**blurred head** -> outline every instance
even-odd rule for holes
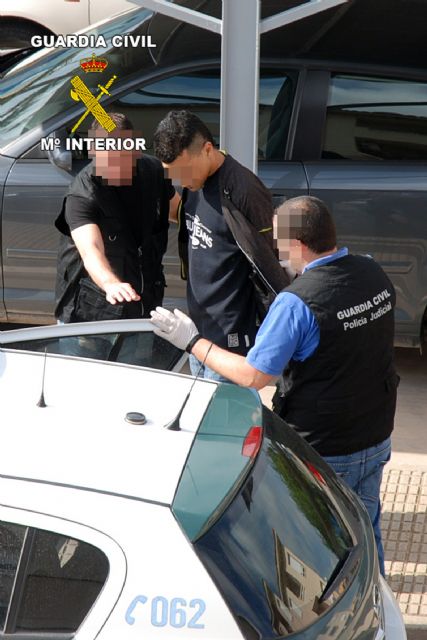
[[[153,142],[155,155],[161,160],[169,178],[192,191],[202,188],[206,180],[216,169],[217,156],[218,152],[215,148],[212,134],[203,122],[194,114],[186,110],[169,112],[165,118],[160,122],[155,132]]]
[[[105,181],[110,186],[120,186],[132,184],[133,175],[135,175],[137,159],[141,156],[141,152],[132,150],[90,150],[89,155],[94,158],[94,173]],[[133,126],[129,119],[124,114],[118,113],[107,113],[116,125],[116,128],[110,133],[103,129],[96,119],[93,121],[92,126],[88,133],[88,137],[113,138],[134,138],[139,136],[140,132],[134,131]]]
[[[319,257],[336,251],[336,229],[332,216],[324,202],[317,198],[309,196],[303,196],[286,200],[276,211],[273,223],[273,233],[280,260],[288,260],[295,270],[300,271],[306,264]]]

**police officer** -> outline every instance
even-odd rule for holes
[[[169,181],[165,179],[162,164],[153,157],[130,150],[94,150],[94,160],[78,174],[68,190],[61,212],[55,224],[61,233],[58,263],[56,293],[56,317],[63,322],[73,322],[125,318],[147,317],[152,309],[163,300],[164,281],[162,259],[167,247],[168,217],[170,212],[174,215],[180,199]],[[95,121],[92,126],[91,135],[106,137],[134,137],[132,123],[123,114],[109,113],[116,126],[110,135]]]
[[[275,377],[282,374],[281,384],[273,403],[275,410],[300,433],[356,492],[367,507],[373,526],[379,554],[380,570],[384,576],[384,563],[380,527],[380,487],[383,467],[390,457],[390,435],[393,429],[398,379],[393,362],[393,350],[395,293],[391,282],[378,264],[370,256],[350,255],[346,248],[337,249],[335,227],[331,214],[321,200],[311,197],[300,197],[289,200],[280,208],[275,224],[275,235],[280,258],[286,260],[301,274],[276,297],[258,333],[255,344],[245,357],[227,352],[201,337],[192,321],[179,311],[172,313],[160,308],[151,313],[156,333],[181,348],[189,351],[211,368],[238,384],[261,389]]]

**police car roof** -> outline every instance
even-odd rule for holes
[[[192,379],[186,376],[125,365],[51,355],[0,350],[0,392],[3,455],[0,476],[59,484],[170,504],[197,429],[217,385],[213,382],[197,381],[181,418],[181,431],[172,431],[164,428],[177,414],[192,384]],[[129,412],[140,412],[146,417],[146,424],[131,424],[124,419]],[[42,390],[43,369],[45,365],[44,395],[46,408],[37,406]]]

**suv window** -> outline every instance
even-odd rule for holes
[[[322,158],[335,159],[368,160],[427,160],[427,84],[395,79],[351,76],[337,74],[332,77],[329,92]]]
[[[107,578],[109,567],[108,561],[103,552],[89,544],[60,534],[0,521],[0,635],[28,632],[73,633],[80,625],[95,601]]]
[[[165,78],[144,86],[124,96],[109,106],[109,110],[123,112],[130,118],[135,128],[146,138],[147,150],[152,153],[152,137],[158,123],[171,109],[189,109],[200,117],[212,131],[215,141],[219,144],[220,114],[220,70],[216,69],[185,73]],[[259,142],[258,151],[259,159],[273,160],[284,158],[296,83],[296,73],[263,69],[261,73],[259,96]]]

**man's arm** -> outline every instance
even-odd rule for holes
[[[86,270],[92,279],[99,287],[105,291],[107,301],[113,304],[124,302],[139,301],[140,297],[129,283],[123,282],[115,275],[105,255],[104,243],[99,228],[96,224],[85,224],[73,230],[71,235],[83,261]]]
[[[260,389],[282,373],[289,360],[294,357],[298,360],[304,360],[310,356],[318,346],[320,337],[318,324],[312,312],[299,297],[291,293],[286,292],[279,295],[273,303],[266,318],[262,324],[256,338],[255,345],[251,348],[246,357],[225,350],[205,339],[199,334],[196,326],[189,317],[177,309],[173,312],[159,307],[151,313],[151,321],[154,326],[154,332],[179,348],[191,352],[196,358],[221,375],[240,385]]]
[[[268,385],[275,376],[267,374],[255,368],[248,362],[244,356],[232,353],[213,344],[207,340],[201,337],[196,343],[190,352],[201,362],[204,362],[205,365],[235,383],[245,387],[251,387],[259,390]],[[208,354],[205,361],[206,354]]]
[[[195,325],[189,317],[179,310],[175,309],[174,313],[158,306],[151,314],[151,321],[154,326],[154,333],[170,342],[180,349],[189,351],[197,358],[206,365],[230,380],[240,385],[260,389],[267,385],[275,376],[265,373],[255,368],[241,355],[230,353],[200,336]]]
[[[178,221],[178,211],[179,205],[181,201],[181,197],[179,193],[175,192],[174,196],[170,199],[169,208],[169,222],[172,222],[177,223]]]

